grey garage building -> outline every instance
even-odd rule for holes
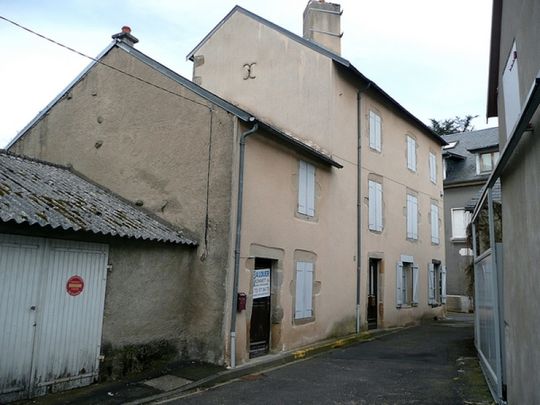
[[[173,360],[182,357],[183,346],[190,333],[182,319],[188,295],[191,262],[197,242],[184,231],[176,228],[78,175],[68,168],[0,151],[0,403],[90,384],[100,377],[105,378],[140,370],[155,360]]]

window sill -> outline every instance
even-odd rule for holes
[[[311,317],[295,319],[293,320],[293,324],[299,326],[314,322],[315,322],[315,317],[313,316]]]
[[[465,237],[452,237],[450,240],[455,243],[465,243],[467,240],[467,238]]]

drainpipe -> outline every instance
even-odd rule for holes
[[[357,259],[357,271],[356,294],[356,333],[360,333],[361,319],[361,307],[360,303],[361,287],[360,280],[361,282],[361,255],[362,231],[361,188],[362,180],[361,175],[362,127],[361,122],[362,124],[361,100],[362,94],[371,87],[371,82],[370,82],[362,89],[358,90],[357,95],[357,143],[358,147],[357,152],[357,251],[356,255]]]
[[[239,164],[238,187],[237,204],[236,227],[236,234],[234,256],[234,276],[232,296],[231,321],[230,334],[230,368],[236,368],[236,328],[237,300],[239,277],[240,258],[241,236],[242,212],[243,192],[244,170],[245,143],[247,137],[254,133],[258,130],[258,123],[255,123],[252,128],[242,133],[240,140],[240,151]],[[255,120],[251,116],[250,121]]]

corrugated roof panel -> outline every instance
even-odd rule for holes
[[[91,232],[97,234],[189,245],[197,245],[196,241],[188,237],[180,230],[155,218],[108,191],[82,178],[66,168],[0,151],[0,221],[22,223],[57,229]]]

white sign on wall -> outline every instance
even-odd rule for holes
[[[270,296],[270,269],[255,269],[253,277],[253,299],[266,297]]]

